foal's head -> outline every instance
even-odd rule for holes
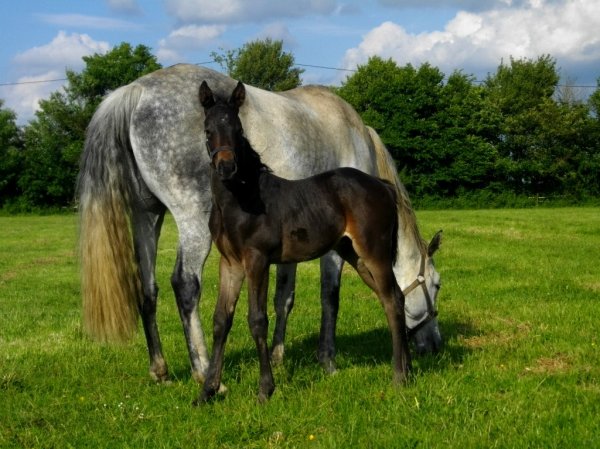
[[[238,169],[236,154],[244,144],[243,129],[238,114],[240,106],[245,102],[245,87],[240,81],[233,91],[228,101],[215,98],[207,83],[203,81],[199,90],[199,96],[200,102],[204,109],[205,115],[204,125],[206,136],[206,143],[211,163],[216,170],[221,180],[229,180],[234,177]]]

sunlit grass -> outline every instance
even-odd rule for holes
[[[176,230],[168,216],[161,240],[157,273],[160,288],[159,326],[173,383],[157,385],[149,379],[145,343],[141,332],[131,344],[113,347],[92,343],[82,333],[76,254],[76,218],[72,216],[26,217],[0,217],[0,447],[462,447],[595,447],[600,430],[600,359],[598,325],[600,318],[600,209],[594,208],[419,212],[418,217],[425,238],[444,228],[445,240],[436,261],[444,285],[440,294],[440,324],[447,343],[441,354],[415,358],[413,380],[401,389],[391,385],[391,345],[383,312],[373,295],[350,269],[345,271],[338,331],[338,374],[326,377],[315,360],[320,316],[318,262],[299,266],[296,306],[290,320],[284,365],[275,369],[276,391],[268,405],[256,404],[258,370],[254,344],[247,329],[245,295],[240,302],[226,352],[224,379],[230,394],[208,407],[193,408],[190,403],[200,390],[191,377],[181,327],[169,281],[175,258]],[[201,307],[202,322],[209,337],[217,284],[215,250],[206,266]]]

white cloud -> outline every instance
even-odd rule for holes
[[[99,53],[105,53],[112,47],[106,42],[96,41],[86,34],[68,33],[60,31],[54,39],[48,44],[32,48],[16,55],[14,59],[16,70],[20,75],[15,86],[5,86],[2,93],[6,101],[6,107],[13,109],[18,115],[19,123],[23,123],[32,118],[40,99],[47,98],[52,91],[60,90],[61,82],[32,82],[34,81],[53,80],[65,78],[65,69],[80,70],[84,67],[83,56]]]
[[[293,37],[285,23],[281,22],[276,22],[268,25],[263,28],[260,32],[257,37],[259,39],[271,38],[273,40],[279,40],[283,41],[285,45],[290,46],[290,47],[296,45],[296,39]]]
[[[29,73],[56,68],[64,69],[66,67],[76,69],[82,68],[84,64],[82,60],[82,56],[98,53],[106,53],[111,47],[107,42],[97,41],[93,40],[89,35],[74,33],[69,34],[61,30],[54,39],[48,44],[32,48],[16,55],[14,61],[22,70]]]
[[[216,23],[249,22],[267,20],[288,17],[300,17],[310,15],[330,14],[335,12],[337,7],[337,0],[280,0],[276,1],[268,0],[184,0],[167,0],[167,10],[179,20],[185,22],[205,22]]]
[[[504,7],[479,13],[460,12],[445,26],[444,30],[418,34],[409,33],[401,26],[392,22],[385,22],[365,35],[359,46],[348,50],[345,55],[343,64],[347,69],[366,62],[369,56],[376,55],[386,58],[390,57],[401,65],[408,63],[415,65],[428,62],[448,73],[455,69],[461,69],[480,76],[495,69],[503,58],[535,58],[547,53],[564,64],[588,64],[600,59],[600,38],[597,31],[600,27],[600,3],[596,0],[564,0],[559,2],[543,0],[530,0],[521,6],[509,8]]]
[[[47,82],[47,80],[58,80],[66,78],[64,72],[53,70],[33,76],[26,76],[20,77],[15,85],[9,86],[3,86],[2,94],[5,101],[5,107],[12,109],[17,115],[17,120],[18,124],[24,124],[33,117],[34,113],[39,109],[39,101],[49,97],[50,93],[59,90],[64,81]]]
[[[157,51],[157,56],[159,60],[172,63],[176,62],[180,62],[183,58],[180,53],[183,50],[196,50],[201,49],[213,44],[226,30],[225,25],[207,25],[203,26],[193,25],[188,25],[177,29],[170,33],[169,36],[159,41],[159,47]]]

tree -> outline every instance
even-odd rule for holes
[[[80,74],[67,69],[67,84],[62,91],[53,92],[49,98],[40,102],[40,109],[36,112],[36,116],[25,128],[24,136],[25,144],[23,173],[19,182],[24,201],[29,206],[64,206],[72,202],[74,195],[74,187],[78,169],[78,160],[83,147],[87,125],[103,96],[115,89],[161,67],[148,48],[142,45],[133,48],[127,43],[123,43],[104,54],[96,54],[82,58],[87,66]]]
[[[16,124],[16,115],[12,110],[3,108],[4,101],[0,99],[0,206],[4,205],[7,201],[19,195],[17,182],[22,168],[22,141],[20,131]]]
[[[488,140],[490,135],[496,134],[490,128],[493,115],[484,113],[481,89],[473,85],[472,79],[459,72],[452,74],[444,85],[444,73],[428,64],[416,68],[409,64],[400,68],[391,59],[385,60],[377,56],[369,59],[366,65],[358,67],[357,72],[349,77],[336,92],[357,109],[365,122],[377,131],[397,162],[402,174],[402,179],[411,193],[417,197],[426,195],[441,196],[450,196],[472,188],[483,188],[490,185],[497,157],[495,148]]]
[[[272,40],[268,38],[264,40],[258,40],[247,43],[241,48],[228,51],[220,55],[214,52],[210,54],[231,77],[250,85],[272,91],[282,91],[297,87],[301,84],[300,76],[305,70],[294,67],[295,61],[292,54],[283,51],[283,42],[279,40]]]
[[[594,115],[596,119],[600,122],[600,77],[597,80],[597,87],[596,89],[589,98],[588,101],[589,106]]]
[[[546,55],[535,60],[527,59],[515,60],[511,58],[509,65],[501,64],[495,74],[489,76],[485,83],[486,95],[489,105],[497,111],[501,118],[497,141],[498,151],[502,161],[499,165],[504,184],[509,189],[519,194],[532,195],[544,195],[561,191],[558,187],[564,184],[558,181],[562,176],[558,172],[566,169],[564,165],[560,166],[554,163],[553,157],[565,161],[565,145],[570,145],[564,136],[571,134],[563,128],[569,121],[564,115],[572,105],[566,104],[561,109],[553,99],[559,80],[555,62],[550,56]]]

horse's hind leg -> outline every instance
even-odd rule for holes
[[[276,317],[275,329],[273,335],[271,358],[273,363],[278,364],[283,361],[284,351],[284,344],[288,317],[293,307],[295,296],[296,264],[283,264],[276,267],[276,288],[274,301],[275,305]]]
[[[339,297],[341,273],[344,261],[335,251],[331,251],[323,256],[320,261],[321,277],[321,303],[322,307],[320,336],[319,341],[318,358],[319,362],[326,372],[330,374],[336,372],[335,355],[335,342],[336,326],[339,307]]]
[[[157,244],[165,212],[165,208],[156,199],[150,204],[148,199],[144,204],[144,208],[140,208],[141,203],[137,203],[132,215],[133,233],[135,252],[140,271],[141,284],[143,295],[142,301],[139,307],[146,339],[150,361],[150,376],[157,381],[166,381],[168,377],[167,366],[163,356],[160,338],[156,322],[156,312],[158,292],[155,276],[155,267],[157,251]]]
[[[174,291],[180,317],[182,323],[190,360],[193,378],[203,383],[209,362],[204,336],[199,317],[198,307],[201,288],[201,271],[211,247],[211,240],[206,221],[208,217],[207,213],[194,213],[193,207],[191,210],[173,212],[179,231],[179,243],[176,262],[171,278],[171,283]]]

